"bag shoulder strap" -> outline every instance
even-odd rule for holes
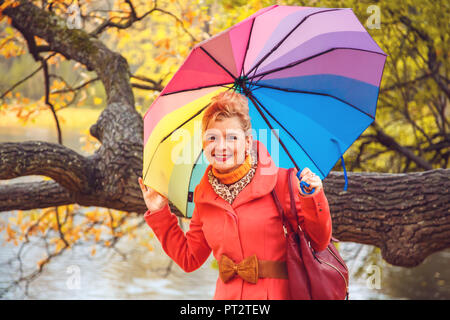
[[[284,210],[281,204],[274,188],[272,191],[272,195],[274,199],[279,214],[282,222],[285,233],[289,232],[290,233],[294,232],[294,231],[290,223],[288,222],[284,213]]]
[[[292,186],[292,172],[293,168],[289,168],[287,172],[287,180],[290,197],[290,213],[286,214],[289,210],[284,210],[289,207],[281,205],[279,198],[276,194],[281,192],[281,180],[284,180],[286,178],[284,174],[279,175],[278,180],[275,187],[272,191],[273,197],[277,206],[278,211],[285,227],[291,232],[298,229],[297,228],[299,225],[298,221],[297,212],[294,193]],[[292,226],[291,222],[287,219],[286,215],[291,216],[296,223],[295,228]],[[285,199],[282,196],[281,199]]]
[[[299,230],[302,230],[298,221],[298,217],[296,205],[295,197],[292,184],[292,176],[293,168],[289,168],[288,171],[288,188],[290,196],[290,202],[291,214],[297,225],[295,226],[301,229]]]

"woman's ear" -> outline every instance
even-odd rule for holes
[[[246,136],[246,150],[247,150],[251,153],[253,145],[253,138],[251,134]]]

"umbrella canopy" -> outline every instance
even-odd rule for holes
[[[144,158],[143,173],[144,183],[166,196],[186,217],[191,217],[193,210],[193,192],[209,164],[202,152],[201,121],[204,112],[213,96],[225,90],[235,90],[246,95],[248,99],[252,127],[257,135],[254,139],[263,141],[278,167],[288,168],[295,166],[299,171],[306,166],[323,179],[351,145],[375,119],[377,101],[386,55],[366,31],[350,8],[323,8],[274,5],[263,9],[230,28],[196,45],[182,65],[144,115]]]

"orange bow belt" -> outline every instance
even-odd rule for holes
[[[256,283],[259,278],[275,278],[288,279],[286,263],[282,261],[257,260],[256,254],[246,258],[237,264],[227,256],[223,254],[220,259],[219,264],[219,275],[223,282],[225,283],[229,281],[237,274],[243,279],[251,283]]]

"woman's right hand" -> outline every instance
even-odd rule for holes
[[[142,191],[144,200],[148,209],[152,212],[161,209],[168,203],[168,199],[164,196],[159,193],[155,190],[150,187],[148,187],[143,183],[143,179],[139,176],[138,181],[139,183]]]

